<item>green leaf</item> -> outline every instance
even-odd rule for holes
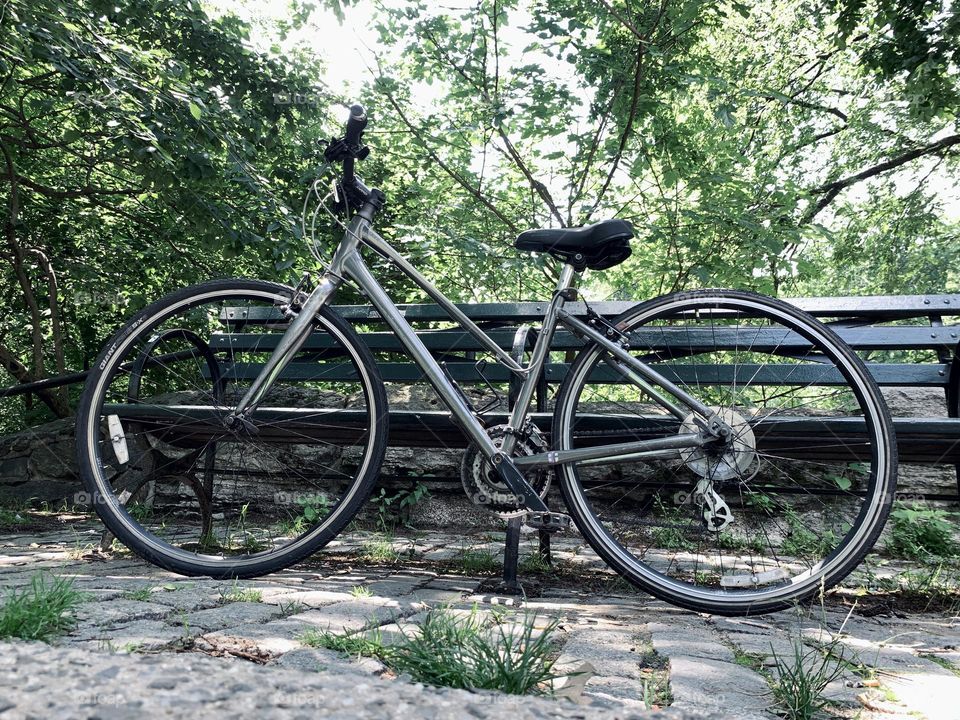
[[[197,104],[191,101],[189,104],[189,109],[190,113],[194,119],[199,121],[202,115],[202,111],[201,107]]]

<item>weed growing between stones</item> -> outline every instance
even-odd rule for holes
[[[454,560],[462,571],[469,574],[477,574],[494,572],[500,569],[500,562],[496,554],[486,550],[471,548],[462,548],[459,552]]]
[[[895,609],[901,612],[942,612],[953,617],[960,612],[960,569],[955,558],[927,558],[929,564],[920,564],[917,568],[900,569],[881,577],[866,563],[857,572],[860,585],[851,592],[844,588],[837,589],[834,594],[868,598],[874,602],[874,606],[887,611]],[[891,563],[887,558],[874,562],[879,568]]]
[[[523,574],[543,574],[550,573],[553,569],[551,563],[538,552],[534,552],[523,556],[520,560],[518,566],[518,571]]]
[[[394,548],[392,536],[382,536],[373,538],[364,542],[361,549],[361,560],[366,562],[392,564],[398,563],[402,558],[402,554]]]
[[[355,598],[364,598],[372,596],[372,591],[368,588],[364,586],[355,586],[351,588],[350,595]]]
[[[310,647],[329,649],[351,656],[358,656],[383,658],[388,648],[382,643],[382,636],[378,628],[364,634],[333,633],[329,630],[310,629],[298,638],[301,642]]]
[[[375,506],[377,514],[377,527],[383,532],[393,531],[400,525],[410,528],[410,516],[413,509],[430,498],[430,492],[426,485],[419,481],[411,488],[398,490],[394,495],[388,495],[384,488],[380,488],[379,495],[372,497],[371,502]]]
[[[954,520],[949,513],[941,509],[924,507],[918,504],[908,505],[898,502],[890,515],[890,535],[885,547],[886,551],[892,556],[915,560],[927,560],[929,556],[944,557],[951,557],[956,555],[960,547],[953,535]]]
[[[278,604],[278,608],[280,612],[280,617],[289,617],[303,612],[307,609],[305,605],[298,601],[292,601],[285,603],[281,600]]]
[[[924,658],[931,661],[959,677],[960,677],[960,667],[959,667],[947,659],[933,653],[918,653],[918,657]]]
[[[644,703],[649,710],[664,707],[672,704],[673,698],[669,680],[669,659],[659,653],[650,644],[638,638],[638,650],[642,650],[639,655],[639,666],[641,677]]]
[[[228,589],[220,588],[220,603],[249,602],[262,602],[262,591],[251,588],[241,588],[236,582]]]
[[[16,637],[21,639],[46,641],[71,629],[75,624],[73,609],[84,600],[84,595],[75,589],[71,579],[55,578],[49,583],[44,575],[38,574],[31,579],[30,585],[20,590],[10,590],[0,608],[0,638]]]
[[[824,691],[828,685],[843,673],[843,665],[835,661],[831,656],[842,656],[842,650],[838,655],[835,651],[837,647],[831,647],[829,652],[821,653],[818,648],[806,648],[801,640],[795,639],[793,645],[793,657],[782,657],[772,648],[772,653],[777,672],[770,682],[771,691],[774,699],[783,711],[783,715],[789,720],[810,720],[830,703],[824,695]],[[836,646],[838,642],[834,641],[831,645]]]
[[[0,507],[0,530],[16,529],[29,523],[29,518],[25,514],[18,510],[4,507]]]
[[[552,693],[551,681],[560,677],[552,672],[554,651],[552,636],[558,624],[554,620],[539,630],[535,626],[535,618],[527,616],[518,624],[497,623],[491,627],[476,611],[466,614],[456,614],[441,608],[429,611],[415,633],[401,629],[401,637],[389,645],[384,644],[379,631],[338,634],[322,630],[309,631],[299,639],[307,645],[335,650],[350,655],[376,657],[398,674],[407,674],[416,681],[429,685],[473,690],[486,689],[521,695],[525,694],[546,695]]]

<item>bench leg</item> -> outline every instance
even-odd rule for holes
[[[947,409],[949,417],[954,418],[960,417],[960,342],[954,349],[953,356],[950,361],[950,376],[946,389],[945,387]],[[958,498],[960,502],[960,464],[955,464],[955,470],[957,478]]]

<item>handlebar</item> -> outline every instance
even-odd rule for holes
[[[324,156],[328,163],[342,162],[343,173],[340,185],[343,194],[342,207],[359,209],[360,215],[372,221],[373,214],[382,206],[385,200],[383,193],[376,189],[367,188],[354,174],[355,162],[366,158],[370,150],[361,144],[362,135],[367,123],[367,117],[364,108],[357,103],[351,107],[343,139],[330,140],[324,152]]]

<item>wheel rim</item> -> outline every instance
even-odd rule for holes
[[[822,580],[838,581],[870,546],[887,500],[884,490],[891,460],[887,452],[883,410],[853,364],[831,337],[822,337],[810,322],[759,299],[710,297],[676,299],[642,310],[619,327],[631,335],[631,353],[644,359],[706,404],[745,416],[752,431],[766,430],[756,451],[759,467],[742,469],[721,483],[692,470],[690,460],[647,462],[644,474],[637,463],[592,468],[565,466],[561,471],[566,497],[585,532],[607,561],[635,582],[658,595],[693,606],[741,608],[757,604],[781,604],[813,591]],[[626,395],[623,386],[592,385],[584,381],[604,362],[596,350],[573,370],[570,390],[561,400],[558,448],[567,449],[591,442],[578,428],[596,426],[596,419],[585,420],[588,414],[622,415],[623,432],[636,438],[643,425],[634,419],[650,412],[650,399]],[[810,459],[810,454],[827,448],[793,446],[786,452],[783,435],[767,432],[773,426],[789,427],[790,409],[801,425],[836,429],[838,420],[863,417],[865,448],[838,450],[830,463]],[[711,505],[693,491],[703,490],[702,480],[722,498],[734,520],[717,533],[704,529],[703,510]],[[756,362],[759,354],[776,359],[780,376],[794,377],[774,394],[769,363]],[[816,341],[822,354],[798,353],[799,340]],[[737,309],[765,316],[764,322],[740,316],[718,317]],[[662,416],[656,420],[664,428],[677,421]],[[730,338],[752,338],[757,342],[731,344]],[[699,308],[698,316],[680,315],[680,310]],[[661,349],[670,343],[675,348],[671,358]],[[827,385],[842,379],[847,385]],[[612,426],[606,417],[605,435]]]
[[[298,378],[280,378],[253,417],[256,434],[229,432],[221,423],[287,326],[277,308],[288,299],[277,291],[240,288],[210,290],[167,305],[113,343],[103,362],[86,423],[86,458],[98,492],[94,501],[112,529],[127,545],[139,542],[152,558],[216,573],[227,567],[238,574],[305,555],[334,535],[350,518],[375,454],[377,415],[369,371],[348,338],[331,322],[319,316],[308,345],[296,360]],[[351,414],[348,424],[331,416],[346,409]],[[206,352],[198,348],[196,338],[210,345]]]

